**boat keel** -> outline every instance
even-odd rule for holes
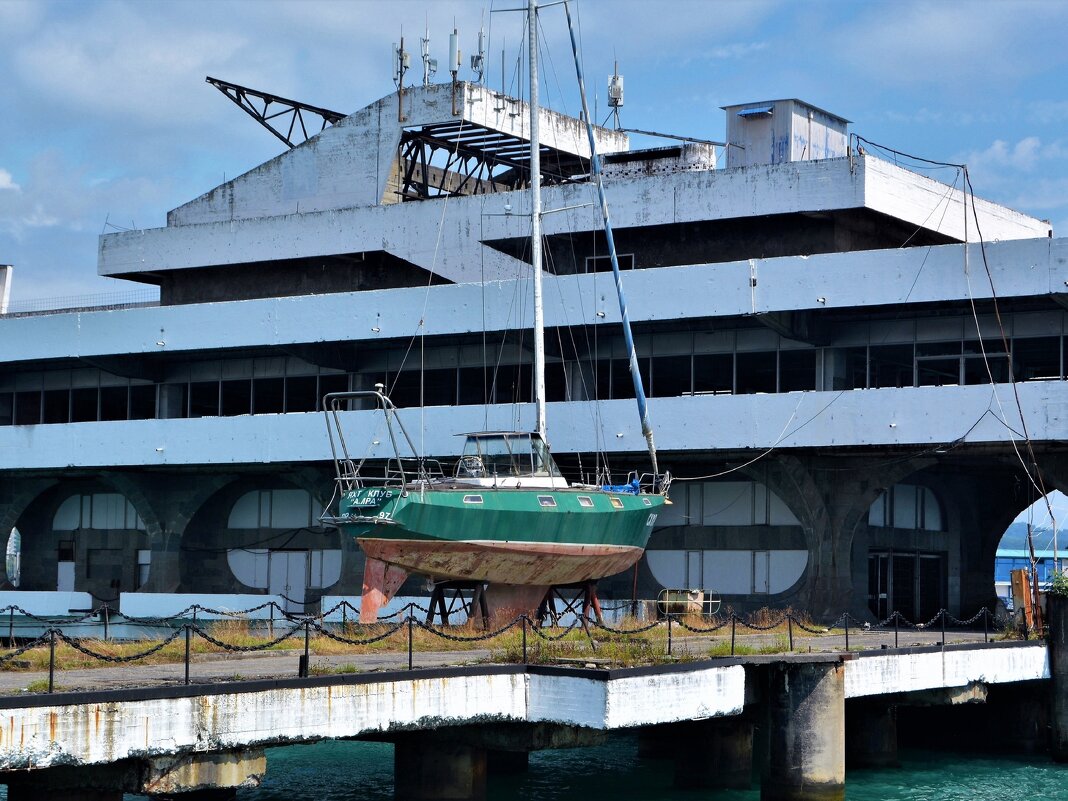
[[[360,623],[368,624],[377,622],[379,610],[392,599],[409,575],[407,570],[368,556],[365,564],[360,614]]]

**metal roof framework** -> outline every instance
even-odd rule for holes
[[[400,153],[403,175],[401,193],[404,200],[422,200],[449,195],[469,195],[522,189],[530,185],[530,142],[526,139],[463,120],[450,121],[405,130],[401,136]],[[543,185],[556,185],[585,179],[589,171],[589,160],[542,144],[541,151]]]

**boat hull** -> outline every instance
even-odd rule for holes
[[[442,579],[474,580],[495,583],[548,586],[583,582],[618,573],[629,568],[640,559],[644,548],[631,545],[591,545],[568,543],[522,541],[511,542],[489,541],[436,541],[421,539],[386,539],[359,537],[357,542],[368,557],[400,567],[407,571]]]
[[[436,579],[480,581],[495,586],[542,588],[591,581],[626,570],[640,559],[664,500],[664,496],[584,490],[455,487],[443,489],[360,488],[344,493],[337,518],[332,520],[342,531],[354,537],[367,557],[361,618],[367,623],[400,586],[398,581],[386,581],[389,576],[420,574]]]

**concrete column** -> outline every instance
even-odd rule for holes
[[[502,750],[495,749],[486,751],[486,763],[488,775],[502,775],[523,773],[527,771],[529,766],[529,751],[523,750]]]
[[[172,757],[157,757],[146,760],[141,780],[140,791],[152,795],[180,795],[184,799],[201,799],[205,801],[220,801],[234,797],[238,788],[256,788],[266,772],[266,759],[263,749],[245,749],[228,752],[194,754]]]
[[[450,741],[442,737],[431,735],[414,735],[397,740],[395,747],[395,796],[398,801],[480,801],[485,798],[486,784],[486,750]]]
[[[851,702],[846,707],[846,725],[847,761],[851,767],[899,767],[896,707],[886,703],[875,701],[862,700]]]
[[[688,789],[749,789],[752,775],[753,727],[749,720],[739,716],[682,724],[678,730],[678,738],[674,745],[674,780],[677,787]]]
[[[1051,745],[1052,757],[1059,762],[1068,762],[1068,597],[1047,594],[1047,641],[1049,646],[1052,696]]]
[[[134,785],[137,769],[136,762],[128,760],[111,764],[94,766],[62,766],[8,773],[3,776],[8,788],[7,801],[118,801],[122,801],[124,790],[131,791],[138,789]]]
[[[773,666],[770,677],[769,712],[769,755],[766,775],[762,778],[761,801],[843,801],[845,788],[845,722],[844,667],[840,662],[784,662]]]

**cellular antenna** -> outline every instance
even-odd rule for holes
[[[459,38],[458,31],[454,26],[454,30],[450,36],[450,45],[449,68],[452,78],[452,114],[455,115],[459,114],[457,105],[458,74],[460,69],[462,57],[458,41]]]
[[[438,60],[430,57],[429,53],[430,37],[429,33],[428,20],[427,20],[424,37],[421,40],[421,55],[423,66],[423,86],[429,86],[432,78],[436,73],[438,68]]]
[[[404,122],[405,118],[403,110],[404,84],[404,77],[410,66],[410,60],[409,55],[404,48],[404,39],[402,34],[399,45],[394,42],[393,51],[393,78],[398,90],[398,122]]]
[[[480,27],[478,38],[478,47],[477,54],[470,56],[470,62],[471,70],[476,74],[476,83],[482,83],[485,70],[485,36],[484,27]]]
[[[609,77],[608,86],[608,104],[612,111],[611,112],[615,129],[620,129],[620,109],[624,104],[624,77],[618,74],[618,61],[614,61],[614,74]]]

